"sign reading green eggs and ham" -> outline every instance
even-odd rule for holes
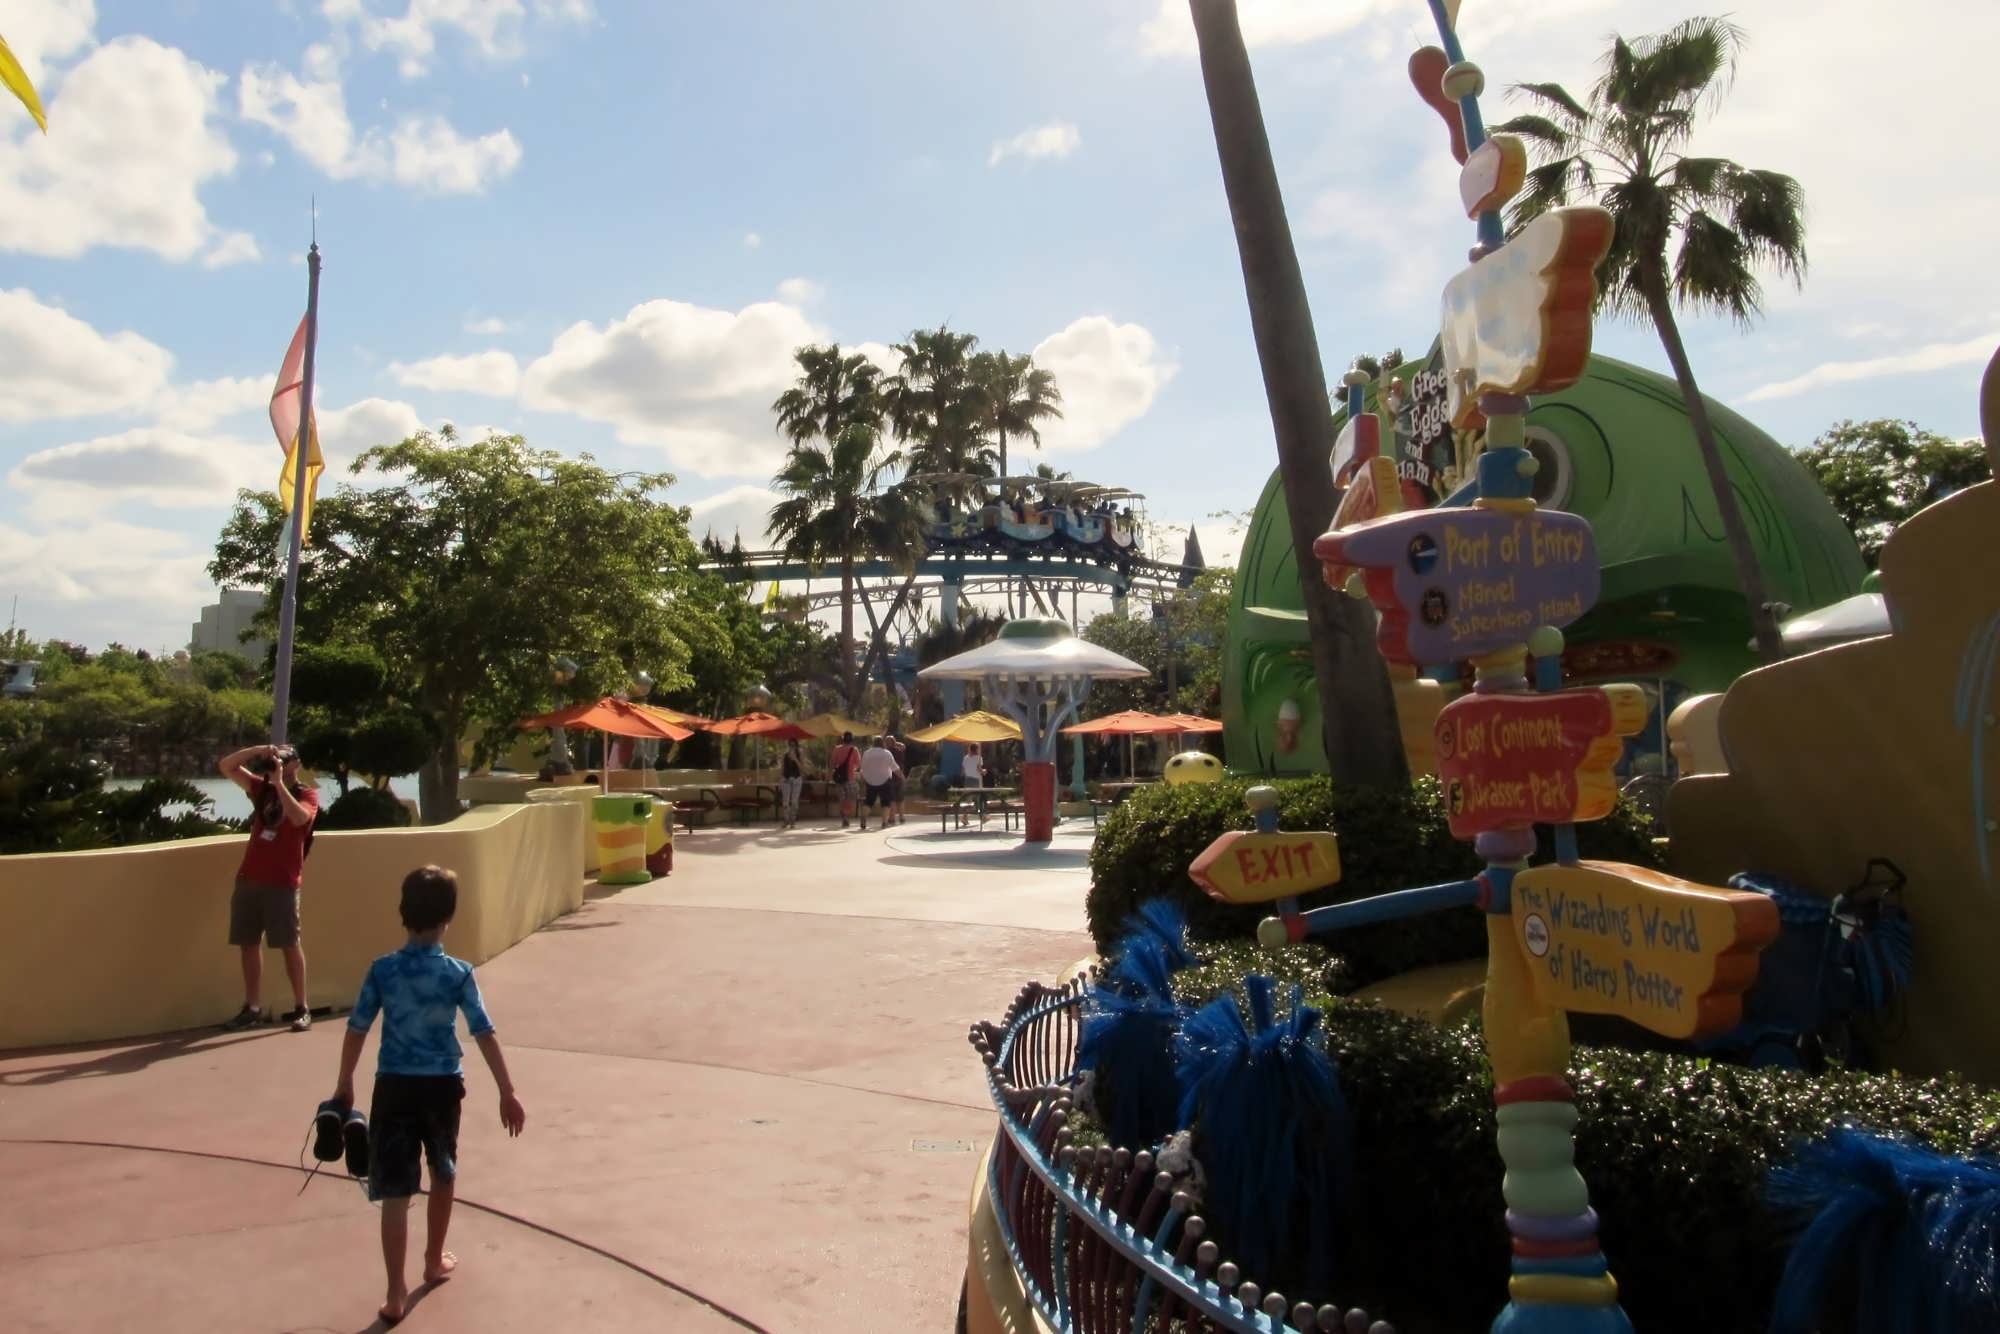
[[[1600,579],[1591,527],[1585,519],[1565,512],[1492,508],[1427,510],[1389,516],[1320,536],[1313,549],[1322,560],[1363,568],[1367,594],[1382,616],[1377,640],[1385,658],[1418,667],[1439,664],[1522,644],[1537,626],[1564,627],[1579,618],[1596,601]]]
[[[1544,694],[1467,695],[1451,702],[1440,714],[1435,729],[1439,777],[1444,789],[1449,826],[1455,838],[1470,839],[1490,830],[1597,820],[1615,807],[1618,789],[1614,768],[1623,750],[1623,738],[1641,731],[1649,714],[1646,696],[1637,686],[1616,685]]]

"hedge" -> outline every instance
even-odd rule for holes
[[[1956,1080],[1917,1081],[1837,1070],[1818,1075],[1730,1066],[1666,1052],[1579,1047],[1571,1066],[1579,1113],[1577,1160],[1602,1219],[1601,1238],[1628,1313],[1639,1330],[1699,1330],[1709,1334],[1763,1334],[1791,1231],[1764,1203],[1768,1169],[1794,1146],[1845,1125],[1907,1134],[1950,1153],[1993,1152],[2000,1144],[2000,1094]],[[1509,1254],[1488,1067],[1476,1024],[1446,1029],[1322,992],[1307,999],[1325,1012],[1324,1027],[1353,1113],[1354,1197],[1348,1201],[1335,1292],[1286,1294],[1361,1305],[1407,1334],[1458,1334],[1486,1327],[1504,1300]],[[1220,957],[1176,975],[1176,990],[1192,1005],[1202,1004],[1241,977]],[[1291,977],[1324,965],[1290,949],[1270,972]],[[1287,1274],[1248,1276],[1282,1286]],[[1228,1255],[1228,1238],[1210,1232]]]
[[[316,828],[320,830],[350,830],[408,826],[411,822],[410,810],[390,792],[368,786],[355,786],[339,797],[318,817]]]
[[[1208,897],[1187,878],[1187,865],[1223,831],[1253,827],[1243,799],[1252,782],[1229,778],[1213,784],[1153,785],[1140,789],[1111,812],[1101,825],[1091,854],[1092,884],[1086,903],[1089,928],[1101,954],[1110,950],[1140,900],[1164,894],[1181,903],[1194,939],[1248,938],[1269,908],[1227,906]],[[1325,777],[1277,781],[1281,829],[1332,829],[1340,835],[1341,883],[1300,900],[1306,908],[1461,878],[1476,874],[1482,864],[1469,845],[1450,836],[1436,780],[1425,778],[1406,788],[1337,787]],[[1414,968],[1483,956],[1487,937],[1477,912],[1438,913],[1343,931],[1334,947],[1345,963],[1334,990],[1351,990]],[[1626,805],[1609,819],[1577,827],[1582,855],[1649,865],[1656,864],[1649,822]]]

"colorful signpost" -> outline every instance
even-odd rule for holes
[[[1638,733],[1645,725],[1649,707],[1643,690],[1628,684],[1547,694],[1465,696],[1445,706],[1435,725],[1439,775],[1444,787],[1449,824],[1454,837],[1471,839],[1488,830],[1601,819],[1615,807],[1618,790],[1614,767],[1622,752],[1622,738]]]
[[[1339,882],[1340,874],[1336,834],[1326,831],[1279,832],[1267,833],[1235,830],[1223,833],[1190,864],[1189,876],[1212,897],[1231,904],[1254,904],[1295,897]]]

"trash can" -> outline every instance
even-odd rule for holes
[[[653,799],[648,795],[612,794],[596,796],[592,801],[593,823],[599,856],[598,883],[606,885],[638,884],[650,881],[652,877],[646,866],[647,829],[651,819]]]
[[[664,799],[653,799],[646,829],[645,848],[645,863],[648,873],[655,878],[667,876],[672,872],[673,855],[672,804]]]

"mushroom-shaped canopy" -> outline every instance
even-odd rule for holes
[[[1008,622],[993,641],[920,670],[919,677],[932,680],[982,680],[990,675],[1020,679],[1052,679],[1083,676],[1099,679],[1130,679],[1150,676],[1148,668],[1077,636],[1061,620],[1028,618]]]

